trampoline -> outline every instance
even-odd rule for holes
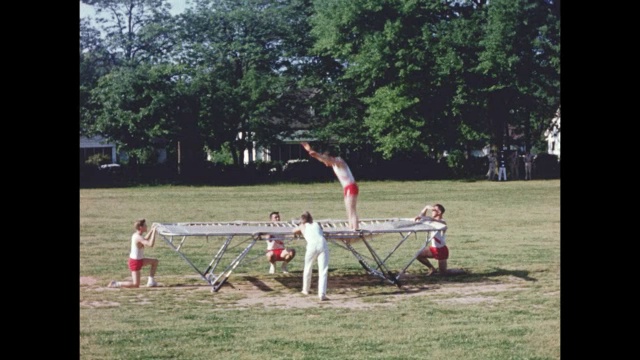
[[[267,237],[272,240],[290,241],[303,238],[294,236],[293,231],[299,220],[293,220],[289,222],[282,221],[276,222],[268,221],[262,222],[243,221],[211,222],[153,223],[157,229],[157,234],[212,287],[211,292],[217,292],[233,272],[245,259],[257,241],[266,241]],[[421,221],[408,218],[364,219],[359,220],[360,231],[350,230],[347,220],[320,219],[315,221],[321,224],[326,240],[350,252],[368,273],[396,286],[401,287],[400,279],[402,275],[438,231],[446,231],[447,227],[445,223],[427,217]],[[203,238],[219,237],[224,239],[206,268],[202,269],[195,265],[183,250],[187,243]],[[418,233],[425,233],[425,240],[423,245],[400,271],[394,272],[387,267],[387,261],[406,240],[413,236],[417,238]],[[397,242],[391,251],[383,258],[378,253],[372,245],[374,237],[381,234],[398,234]],[[223,257],[232,246],[245,246],[228,264],[222,264]],[[363,254],[363,250],[358,251],[352,244],[361,240],[370,256]]]

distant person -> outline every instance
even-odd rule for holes
[[[505,156],[506,146],[505,148],[499,152],[498,163],[499,161],[498,180],[499,181],[501,181],[501,179],[504,179],[504,181],[507,181],[506,166],[506,154]]]
[[[510,169],[512,180],[519,180],[519,157],[518,152],[519,151],[515,150],[511,153],[510,158]]]
[[[525,170],[525,180],[531,180],[532,178],[532,166],[534,158],[534,156],[529,152],[531,151],[526,151],[526,152],[523,157]]]
[[[490,151],[490,152],[487,156],[488,166],[487,179],[492,182],[496,174],[496,165],[497,159],[495,155],[494,151]]]
[[[312,279],[313,262],[317,259],[318,264],[318,298],[322,301],[329,300],[326,296],[328,278],[329,260],[329,252],[327,242],[322,228],[318,222],[314,222],[311,214],[307,211],[301,215],[301,222],[293,231],[294,234],[303,236],[307,243],[305,257],[305,261],[303,275],[303,284],[301,293],[305,295],[309,295],[310,287]]]
[[[157,284],[154,277],[160,260],[153,258],[148,258],[144,256],[144,251],[145,247],[153,247],[155,243],[156,233],[156,227],[152,228],[151,232],[144,235],[147,231],[146,219],[138,219],[134,224],[135,231],[131,238],[131,249],[128,262],[128,266],[132,275],[132,281],[111,281],[107,287],[116,288],[122,287],[127,288],[136,288],[140,287],[141,268],[145,266],[150,266],[150,270],[147,285],[149,287],[155,287]]]
[[[313,150],[307,142],[302,142],[301,144],[310,155],[323,163],[328,167],[332,167],[332,168],[343,188],[344,201],[348,219],[351,230],[359,230],[359,220],[356,208],[359,189],[348,165],[340,156],[336,157],[332,156],[327,152],[321,154]]]
[[[275,266],[277,261],[282,261],[281,269],[283,273],[288,273],[288,263],[294,258],[296,253],[294,248],[285,248],[284,241],[282,240],[272,240],[270,234],[267,237],[267,251],[266,256],[270,264],[269,274],[275,274]],[[270,214],[270,220],[275,222],[280,221],[280,213],[275,211]]]
[[[449,256],[449,250],[446,244],[446,229],[442,230],[438,230],[423,250],[419,254],[416,259],[423,264],[427,266],[428,270],[426,275],[429,276],[437,271],[442,275],[448,275],[447,264],[447,260]],[[427,220],[440,222],[446,225],[446,223],[443,219],[443,215],[446,210],[442,204],[426,205],[416,218],[415,216],[415,221],[423,221]],[[438,260],[438,270],[430,263],[429,258],[432,258]]]

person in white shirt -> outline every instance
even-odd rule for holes
[[[310,285],[311,285],[313,264],[316,259],[318,263],[318,296],[321,301],[329,300],[326,296],[328,278],[329,264],[329,252],[327,242],[321,226],[318,222],[314,222],[311,214],[307,211],[301,215],[301,223],[292,231],[296,235],[302,235],[307,242],[303,275],[303,279],[302,294],[309,295]]]
[[[442,275],[447,275],[447,260],[449,256],[449,250],[446,244],[446,227],[444,230],[440,230],[429,240],[429,244],[420,253],[416,259],[428,267],[427,277],[436,271],[435,267],[429,262],[428,258],[433,258],[438,260],[438,272]],[[443,219],[443,215],[446,209],[440,204],[435,204],[433,205],[428,205],[421,211],[419,215],[415,217],[415,221],[423,221],[427,220],[440,222],[446,225],[446,223]],[[426,214],[430,212],[430,217]]]
[[[301,142],[301,144],[309,154],[311,156],[325,164],[328,167],[332,167],[332,168],[343,188],[344,201],[348,219],[351,230],[359,230],[359,220],[356,207],[357,203],[357,198],[359,193],[359,189],[348,165],[341,157],[335,157],[330,155],[326,152],[321,154],[313,150],[307,142]]]
[[[147,285],[149,287],[156,287],[157,283],[154,278],[159,262],[157,258],[149,258],[144,256],[144,250],[146,246],[153,247],[155,243],[156,230],[155,226],[148,234],[144,235],[147,231],[146,219],[138,219],[134,224],[135,231],[131,238],[131,249],[128,262],[128,266],[132,275],[132,281],[111,281],[107,286],[117,288],[121,287],[130,288],[137,288],[140,286],[141,268],[145,266],[150,266],[150,270]]]

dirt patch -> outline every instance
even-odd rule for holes
[[[464,296],[466,297],[447,299],[445,299],[439,302],[444,303],[449,303],[456,304],[454,303],[463,304],[471,304],[484,302],[491,303],[496,303],[501,301],[496,299],[495,298],[483,296],[472,296],[468,297]]]
[[[92,277],[84,276],[80,276],[80,286],[84,286],[83,285],[87,286],[94,285],[97,283],[97,279],[96,279]]]
[[[120,303],[107,301],[80,301],[80,306],[83,307],[97,308],[102,307],[116,307],[120,306]]]
[[[501,301],[491,296],[492,293],[523,290],[526,286],[521,279],[513,277],[499,283],[486,281],[476,282],[452,281],[451,278],[434,276],[427,278],[418,274],[407,274],[402,277],[402,287],[397,287],[380,279],[369,275],[329,276],[328,287],[328,301],[320,301],[316,293],[316,276],[309,296],[300,293],[302,282],[300,274],[288,274],[286,275],[264,276],[259,278],[239,275],[230,278],[216,293],[212,293],[212,301],[216,302],[215,297],[228,298],[237,294],[239,299],[230,302],[224,301],[221,306],[236,309],[252,308],[257,306],[266,308],[297,309],[325,307],[355,309],[369,309],[392,306],[398,301],[411,297],[420,296],[457,295],[451,298],[443,298],[436,301],[453,304],[497,303]],[[166,285],[160,282],[160,286],[149,290],[160,291],[167,289],[211,292],[211,287],[204,283],[195,285],[173,284]],[[122,291],[122,289],[110,289],[93,277],[80,277],[81,286],[93,291]],[[104,301],[80,302],[80,306],[93,307],[102,307],[119,306],[119,303]],[[145,296],[140,294],[138,304],[149,303]]]

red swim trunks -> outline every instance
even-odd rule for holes
[[[449,255],[449,251],[447,246],[445,245],[444,247],[438,248],[430,246],[429,249],[433,255],[435,259],[440,260],[444,260],[448,259]]]
[[[143,259],[135,259],[129,258],[128,262],[128,266],[131,271],[138,271],[142,268],[143,264]]]
[[[359,189],[356,183],[351,183],[345,187],[343,192],[345,197],[348,196],[355,196],[359,194]]]
[[[275,249],[271,250],[275,256],[275,261],[285,261],[284,257],[283,259],[281,255],[281,254],[284,249]]]

